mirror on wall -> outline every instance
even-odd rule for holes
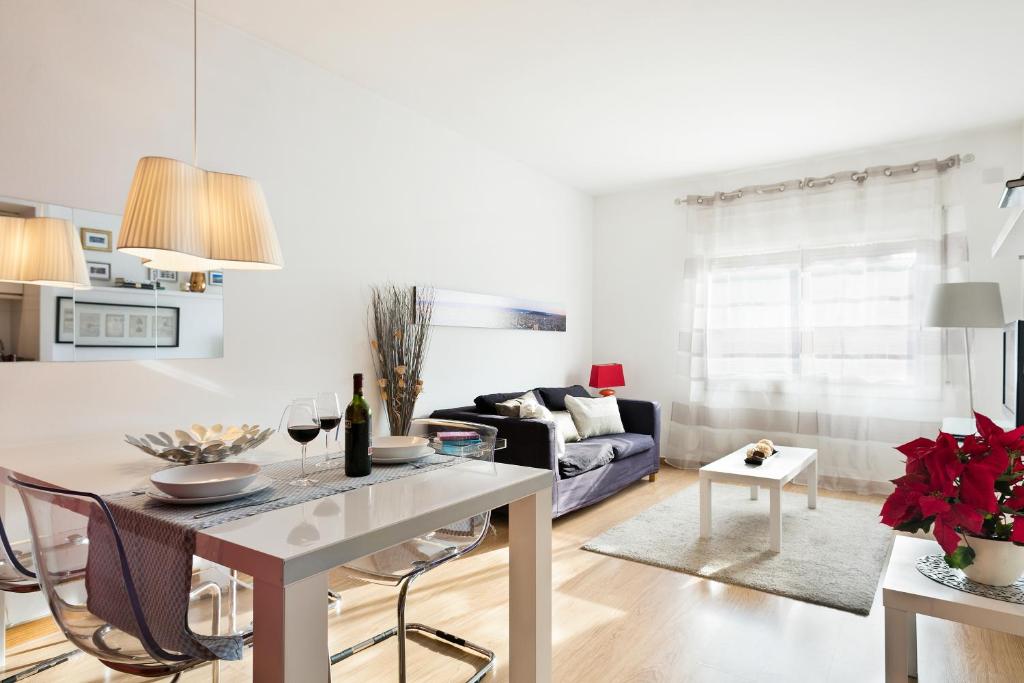
[[[224,275],[220,272],[189,273],[148,269],[139,258],[116,251],[121,216],[28,200],[0,197],[0,215],[25,217],[44,216],[71,220],[81,240],[92,288],[77,290],[0,281],[0,362],[59,362],[105,360],[148,360],[184,358],[215,358],[223,356],[223,321]]]

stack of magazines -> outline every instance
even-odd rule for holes
[[[441,453],[451,455],[462,455],[472,447],[478,446],[483,442],[480,436],[477,432],[471,431],[450,431],[448,432],[438,432],[437,437],[441,444]]]

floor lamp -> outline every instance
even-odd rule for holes
[[[1005,323],[999,284],[992,282],[966,282],[937,284],[932,293],[925,319],[925,326],[941,328],[962,328],[964,334],[971,415],[974,416],[973,383],[968,328],[1002,328]]]

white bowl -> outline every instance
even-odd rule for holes
[[[402,457],[411,456],[421,452],[424,447],[429,445],[429,440],[423,437],[403,436],[382,436],[374,438],[372,444],[374,455],[386,457]]]
[[[261,469],[259,465],[250,463],[221,462],[215,463],[188,465],[166,469],[151,475],[150,480],[160,491],[178,498],[194,498],[220,496],[237,493],[254,481]]]

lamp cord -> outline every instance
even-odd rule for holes
[[[193,166],[198,166],[197,139],[198,83],[198,0],[193,0],[193,110],[192,143],[192,160]]]

